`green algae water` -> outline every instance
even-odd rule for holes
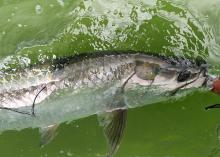
[[[220,67],[220,0],[211,1],[187,0],[183,1],[177,0],[170,1],[158,0],[135,1],[131,0],[114,1],[100,0],[95,1],[87,0],[83,1],[77,0],[40,0],[36,1],[32,0],[0,0],[0,80],[3,81],[3,75],[7,75],[6,79],[12,79],[14,72],[21,68],[38,64],[61,57],[70,56],[86,53],[109,51],[134,51],[149,52],[169,56],[177,56],[193,60],[199,59],[207,61],[210,65],[210,74],[219,75]],[[220,97],[208,92],[196,92],[183,98],[146,106],[129,110],[127,124],[124,137],[116,157],[220,157],[220,146],[218,134],[218,127],[220,127],[220,110],[205,111],[204,107],[214,103],[220,103]],[[38,128],[31,128],[19,131],[13,130],[0,133],[0,156],[5,157],[78,157],[105,157],[107,150],[106,142],[102,130],[99,126],[95,115],[87,118],[72,121],[62,124],[58,131],[57,137],[49,144],[42,148],[39,147],[40,136]]]

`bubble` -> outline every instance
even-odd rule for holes
[[[58,3],[63,7],[65,5],[63,0],[57,0]]]
[[[24,26],[21,24],[16,25],[19,27],[20,27]]]
[[[52,8],[55,6],[52,4],[48,5]]]
[[[42,9],[41,4],[40,6],[39,4],[35,6],[35,10],[36,14],[41,14],[43,11],[43,7]]]
[[[64,151],[62,150],[59,151],[60,154],[64,154]]]
[[[148,9],[144,6],[141,6],[140,10],[142,11],[140,12],[146,12],[147,10]]]
[[[116,8],[113,13],[115,15],[117,15],[118,14],[118,10]]]
[[[89,12],[93,11],[93,9],[90,5],[90,7],[88,7],[88,11],[91,11]]]
[[[69,157],[73,156],[71,152],[67,152],[67,156]]]
[[[78,106],[77,105],[76,110],[79,110],[81,108]]]

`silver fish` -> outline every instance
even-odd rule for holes
[[[120,54],[111,54],[92,56],[86,56],[76,59],[76,57],[61,59],[49,64],[34,66],[30,68],[22,69],[14,74],[1,73],[0,80],[0,131],[9,130],[13,129],[18,130],[30,127],[36,128],[37,127],[41,128],[42,133],[41,140],[41,145],[45,145],[54,138],[56,130],[60,123],[96,114],[107,138],[109,146],[108,157],[112,157],[117,150],[121,141],[126,122],[127,109],[166,100],[176,96],[182,96],[184,92],[190,92],[192,88],[206,87],[208,78],[207,74],[207,70],[205,66],[199,66],[188,61],[157,57],[140,53]]]

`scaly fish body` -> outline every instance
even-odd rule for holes
[[[0,125],[0,131],[12,129],[22,129],[30,127],[44,127],[96,114],[106,113],[101,122],[109,142],[110,148],[108,156],[112,156],[117,149],[122,135],[126,118],[126,108],[135,107],[161,101],[166,100],[185,89],[201,87],[206,85],[207,79],[206,69],[202,67],[183,60],[181,61],[177,60],[165,59],[151,56],[139,53],[133,53],[131,54],[119,54],[105,55],[94,57],[86,57],[79,59],[68,58],[67,60],[59,60],[51,64],[40,65],[28,69],[24,69],[18,73],[10,76],[3,74],[0,78],[1,87],[0,92]],[[34,102],[35,104],[35,117],[25,114],[18,113],[11,110],[15,110],[30,113]],[[42,136],[43,144],[54,136]],[[56,130],[48,127],[47,132]]]
[[[100,57],[81,60],[80,62],[70,63],[61,69],[55,67],[56,65],[47,66],[48,65],[31,69],[26,69],[19,73],[20,78],[17,81],[16,77],[12,79],[7,82],[1,82],[3,88],[1,88],[0,98],[1,106],[8,107],[17,108],[25,106],[31,106],[35,97],[40,90],[46,85],[46,89],[42,91],[37,99],[37,103],[39,103],[49,96],[52,92],[57,90],[71,88],[75,90],[82,88],[102,86],[103,84],[120,81],[126,78],[133,70],[135,65],[134,60],[135,55],[131,54],[132,55],[108,55]]]
[[[58,120],[55,116],[61,114],[55,112],[53,108],[52,110],[43,109],[45,105],[50,107],[49,104],[42,105],[38,104],[43,101],[53,93],[55,94],[63,92],[70,93],[63,96],[61,100],[65,99],[70,106],[62,103],[59,107],[64,108],[71,107],[74,113],[76,111],[82,113],[79,109],[83,110],[91,108],[95,106],[103,106],[103,109],[91,110],[92,112],[82,114],[88,115],[103,111],[105,105],[105,100],[102,100],[103,97],[98,97],[102,94],[97,90],[101,89],[108,92],[108,88],[116,86],[114,85],[119,85],[133,72],[135,64],[135,54],[126,55],[107,55],[95,58],[91,58],[85,59],[71,63],[69,63],[61,68],[56,68],[55,65],[48,66],[48,65],[30,69],[25,69],[17,75],[20,76],[19,80],[12,79],[6,83],[2,82],[2,87],[0,95],[0,103],[2,107],[13,108],[29,111],[36,95],[44,86],[46,87],[39,95],[36,99],[36,109],[37,118],[32,118],[28,116],[4,110],[0,110],[0,115],[2,122],[5,118],[4,124],[11,121],[18,123],[14,126],[9,123],[9,128],[3,128],[6,129],[20,129],[28,127],[34,127],[45,126],[49,123],[55,123],[54,119]],[[49,122],[43,120],[39,121],[44,113],[51,114]],[[74,114],[71,114],[72,119],[64,118],[59,119],[60,122],[74,119]],[[97,96],[98,98],[96,104],[90,101]],[[80,91],[86,95],[80,99]],[[59,117],[65,117],[66,113],[63,112]],[[25,123],[24,117],[26,117],[30,123]],[[25,125],[19,125],[20,117],[22,122]],[[38,111],[38,106],[41,106],[43,110]],[[69,100],[70,96],[73,100]],[[5,126],[1,125],[0,128]],[[23,80],[24,84],[21,84]],[[56,110],[59,112],[60,109]],[[45,115],[46,117],[50,116]],[[37,123],[30,122],[32,121]]]

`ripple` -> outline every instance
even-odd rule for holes
[[[95,51],[107,51],[130,50],[154,53],[164,55],[185,57],[193,60],[199,59],[208,60],[209,56],[211,56],[210,51],[215,51],[210,43],[214,43],[213,34],[212,30],[200,17],[198,13],[182,5],[161,0],[153,0],[136,2],[132,1],[127,2],[123,1],[103,1],[99,0],[95,1],[88,0],[76,5],[70,10],[62,10],[59,14],[64,12],[69,21],[63,24],[63,29],[51,40],[46,41],[46,44],[41,45],[35,44],[30,46],[22,47],[17,51],[17,56],[24,56],[30,59],[30,64],[37,64],[37,63],[52,59],[54,55],[59,57],[84,53],[91,53]],[[17,57],[11,57],[12,60]],[[19,60],[17,64],[19,68]],[[16,61],[10,61],[13,63]]]

